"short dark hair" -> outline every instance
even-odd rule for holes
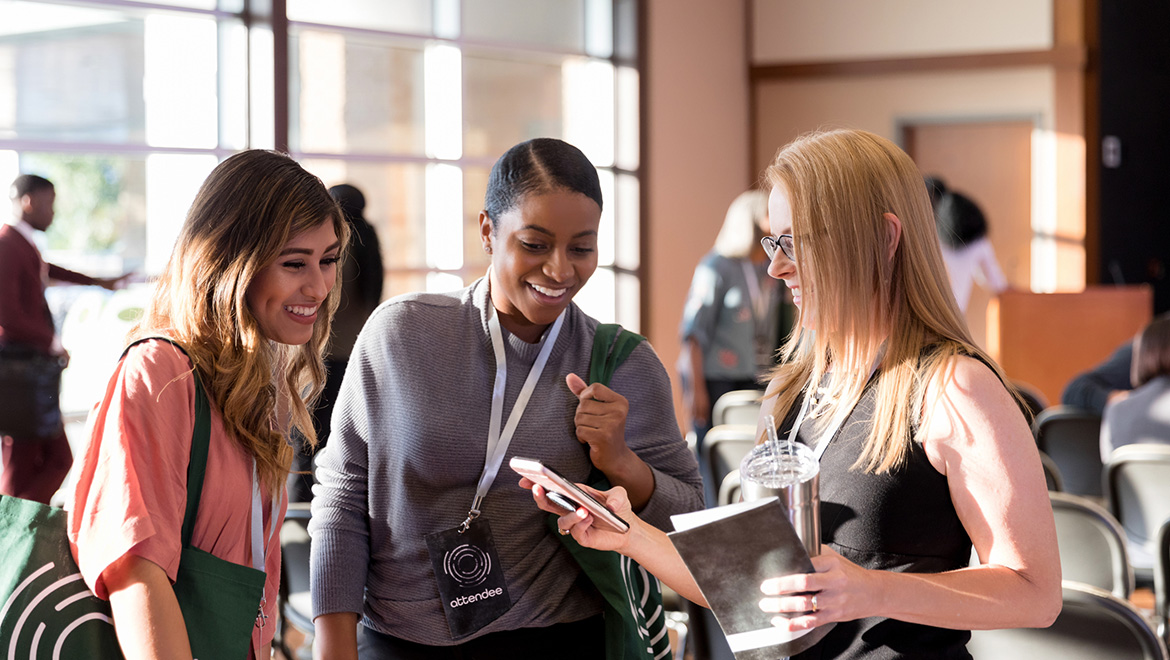
[[[536,138],[513,146],[493,164],[485,195],[484,210],[489,217],[494,230],[499,217],[516,206],[525,195],[563,190],[582,194],[596,202],[600,209],[603,204],[599,179],[596,168],[578,148],[562,140],[551,138]]]
[[[1170,375],[1170,314],[1162,314],[1149,323],[1138,336],[1135,342],[1131,372],[1132,385],[1136,388],[1159,376]]]
[[[987,223],[983,212],[975,202],[961,193],[947,191],[942,194],[934,208],[936,225],[941,242],[950,248],[958,249],[987,235]]]
[[[17,177],[11,185],[10,192],[10,198],[13,200],[18,200],[26,195],[34,193],[44,189],[50,189],[54,187],[52,182],[45,178],[34,174],[25,174]]]

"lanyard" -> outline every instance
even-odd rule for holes
[[[262,529],[263,525],[261,507],[261,500],[257,466],[253,458],[252,493],[252,519],[251,528],[252,564],[254,568],[261,571],[265,571],[265,545]],[[283,494],[272,499],[272,510],[270,520],[270,528],[268,544],[270,544],[275,533],[278,513]]]
[[[507,375],[506,354],[498,314],[492,305],[488,324],[496,360],[496,375],[493,388],[491,413],[484,470],[479,480],[475,496],[467,517],[459,527],[460,532],[466,531],[473,520],[480,515],[480,506],[495,479],[513,435],[545,366],[562,327],[566,311],[562,311],[552,326],[520,392],[502,431],[501,426]]]
[[[821,438],[813,449],[815,459],[819,462],[828,445],[832,441],[849,414],[843,416],[835,415],[836,419],[824,432]],[[795,442],[799,428],[809,409],[814,387],[810,381],[799,412],[789,432],[787,440],[790,444]],[[876,359],[870,375],[871,381],[878,370],[878,367],[885,352],[884,344]]]

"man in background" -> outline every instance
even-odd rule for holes
[[[35,175],[21,175],[13,183],[10,190],[13,212],[12,223],[0,225],[0,361],[20,359],[16,356],[58,356],[68,361],[56,333],[45,292],[50,280],[114,289],[125,276],[108,279],[94,278],[45,262],[34,240],[35,232],[48,230],[54,218],[55,188],[49,180]],[[62,483],[72,464],[71,452],[62,426],[58,424],[56,429],[44,437],[14,437],[0,426],[0,493],[47,503]],[[33,411],[8,410],[7,415],[35,414]]]

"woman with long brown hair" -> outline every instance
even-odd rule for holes
[[[248,656],[267,659],[274,631],[281,551],[274,534],[284,517],[284,485],[293,454],[287,438],[294,427],[313,445],[316,438],[306,404],[319,392],[324,380],[322,357],[338,295],[333,286],[349,232],[337,206],[320,181],[286,155],[254,149],[231,156],[213,170],[195,198],[166,269],[141,320],[129,335],[130,344],[89,420],[90,438],[70,513],[69,536],[84,580],[98,596],[110,600],[119,641],[127,658],[191,658],[194,635],[222,635],[220,630],[194,630],[172,587],[188,556],[181,540],[188,503],[188,463],[194,463],[193,432],[199,425],[198,403],[206,391],[210,412],[205,476],[189,536],[190,546],[226,561],[263,570],[263,589]],[[262,529],[263,544],[248,543]]]

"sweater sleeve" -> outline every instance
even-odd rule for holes
[[[1114,390],[1131,390],[1130,370],[1132,359],[1132,342],[1127,342],[1121,346],[1104,362],[1077,376],[1066,386],[1061,398],[1062,404],[1083,408],[1101,415],[1104,411],[1109,394]]]
[[[349,361],[332,415],[329,442],[316,458],[318,484],[313,487],[312,514],[309,529],[312,538],[310,562],[310,579],[313,616],[339,612],[362,613],[370,556],[368,513],[368,444],[370,440],[371,418],[368,400],[379,360],[376,356],[381,330],[369,331],[377,316],[377,312],[359,336]]]
[[[703,508],[702,484],[696,459],[681,436],[674,410],[671,385],[664,367],[649,342],[642,342],[615,372],[610,387],[627,398],[629,406],[625,438],[630,448],[651,467],[655,478],[655,489],[650,499],[638,516],[661,529],[671,530],[670,516]]]
[[[719,316],[723,290],[725,286],[718,271],[710,260],[705,258],[696,268],[684,307],[681,326],[681,338],[693,340],[704,349],[711,344]]]

